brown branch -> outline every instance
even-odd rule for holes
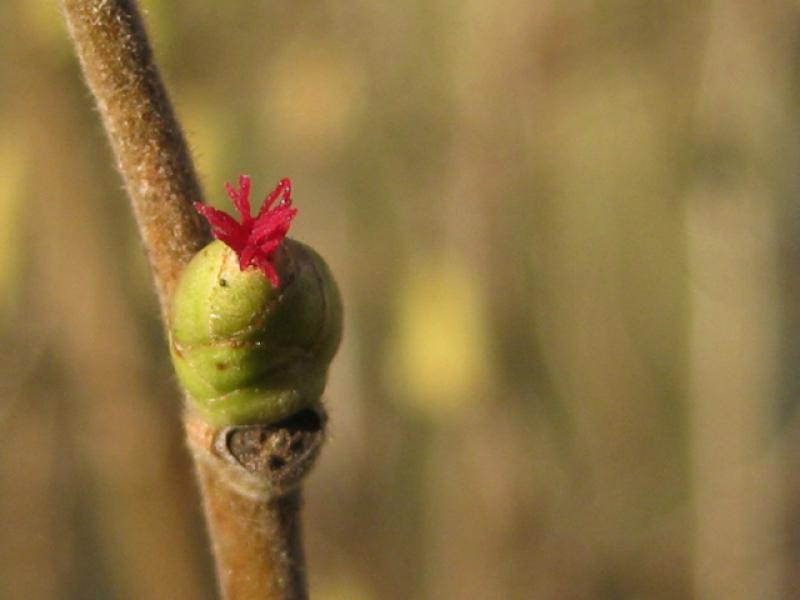
[[[190,205],[202,195],[186,144],[154,62],[142,22],[133,0],[60,0],[87,83],[94,96],[132,204],[151,265],[165,321],[169,319],[170,298],[183,265],[209,240],[208,229]],[[223,596],[227,600],[301,600],[307,597],[303,555],[299,532],[300,482],[314,461],[324,438],[324,414],[307,411],[279,425],[217,429],[187,413],[185,424],[190,448],[195,458]]]
[[[185,141],[155,64],[143,25],[133,0],[62,0],[63,9],[86,80],[93,94],[132,204],[153,272],[163,312],[167,317],[171,292],[185,263],[209,241],[208,228],[190,204],[203,197]]]
[[[195,456],[199,477],[206,499],[206,509],[218,567],[218,574],[224,597],[237,600],[287,599],[298,600],[307,598],[306,581],[299,520],[300,496],[299,484],[314,462],[324,439],[324,417],[313,411],[305,411],[285,422],[271,426],[256,425],[215,430],[199,419],[187,418],[187,434]],[[225,463],[230,468],[220,469],[219,463]]]

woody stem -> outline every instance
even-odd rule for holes
[[[202,194],[186,144],[153,58],[144,27],[133,0],[61,0],[62,8],[87,82],[93,94],[132,204],[151,264],[163,312],[166,317],[173,287],[183,266],[209,239],[208,227],[192,208],[191,201],[200,199]]]
[[[164,320],[168,323],[171,298],[180,272],[193,255],[209,241],[209,229],[190,204],[203,197],[187,146],[155,64],[146,33],[134,0],[59,0],[88,86],[93,94],[120,171],[127,189],[151,266]],[[323,437],[324,416],[317,415],[316,426],[294,422],[268,427],[254,426],[243,432],[235,428],[224,431],[187,416],[186,425],[190,446],[195,457],[223,596],[226,600],[300,600],[306,597],[303,554],[299,539],[299,483],[313,461]],[[281,469],[262,468],[277,451],[280,455]],[[219,440],[235,440],[238,436],[248,440],[248,444],[231,446]],[[266,462],[242,459],[242,455],[265,457]],[[286,447],[287,438],[296,441]]]

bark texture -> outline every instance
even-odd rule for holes
[[[88,85],[92,92],[132,203],[152,269],[164,316],[168,315],[171,292],[185,263],[210,240],[209,229],[190,204],[203,198],[186,143],[156,66],[141,18],[133,0],[62,0],[63,11]]]
[[[197,417],[188,416],[186,422],[189,443],[195,457],[216,558],[219,582],[225,598],[239,600],[301,600],[307,598],[307,587],[299,521],[301,497],[300,483],[314,462],[324,439],[324,419],[316,413],[309,411],[280,424],[269,426],[257,425],[216,430]]]

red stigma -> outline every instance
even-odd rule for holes
[[[242,271],[252,266],[260,269],[273,286],[277,288],[280,282],[272,261],[275,252],[285,238],[297,210],[291,206],[291,181],[287,178],[281,179],[273,191],[266,197],[257,216],[252,217],[249,198],[250,192],[250,177],[241,174],[238,181],[239,186],[238,191],[226,182],[225,188],[241,218],[241,223],[225,212],[199,202],[194,203],[195,209],[207,219],[211,226],[213,235],[236,252],[239,259],[239,266]],[[277,205],[273,206],[278,198],[281,198]]]

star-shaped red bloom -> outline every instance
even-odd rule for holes
[[[207,219],[211,226],[213,235],[235,251],[239,259],[239,266],[242,271],[252,266],[261,270],[274,287],[279,286],[279,277],[272,263],[273,256],[285,237],[297,210],[291,206],[291,181],[287,178],[280,180],[275,189],[267,196],[256,217],[252,216],[249,198],[250,192],[250,177],[241,174],[238,181],[239,189],[235,189],[227,182],[225,188],[241,218],[241,224],[225,212],[199,202],[194,203],[195,209]],[[278,198],[281,198],[277,205],[273,206]]]

